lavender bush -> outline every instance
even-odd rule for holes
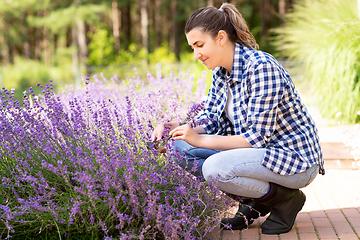
[[[3,88],[1,92],[0,125],[0,133],[2,137],[0,141],[0,177],[2,181],[0,188],[0,238],[38,238],[42,236],[52,236],[58,239],[201,239],[218,224],[222,214],[230,205],[230,200],[213,185],[203,182],[184,171],[170,160],[170,151],[164,154],[146,146],[154,126],[165,120],[176,120],[181,121],[194,103],[199,103],[206,92],[204,78],[195,83],[189,73],[177,76],[171,75],[167,78],[155,79],[150,73],[145,81],[136,77],[121,81],[115,76],[109,80],[103,76],[83,79],[86,90],[76,90],[72,85],[58,95],[53,92],[52,82],[44,86],[39,86],[42,90],[42,96],[34,96],[32,87],[25,93],[22,105],[14,99],[14,92]],[[166,147],[171,148],[171,140]]]

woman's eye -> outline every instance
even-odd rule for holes
[[[202,44],[196,46],[201,47],[204,45]]]

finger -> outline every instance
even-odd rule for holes
[[[171,135],[176,131],[184,129],[183,128],[183,126],[179,126],[175,128],[168,133]]]
[[[172,130],[169,132],[169,134],[171,137],[177,129],[176,128]]]
[[[177,131],[173,136],[173,139],[176,140],[184,140],[184,133],[182,132]]]
[[[157,134],[155,140],[156,141],[160,141],[162,137],[162,135],[161,134]]]
[[[173,138],[181,135],[181,131],[178,129],[175,130],[171,133],[173,134],[170,134]]]

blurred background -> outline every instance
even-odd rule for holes
[[[21,99],[23,92],[38,83],[45,84],[52,78],[56,91],[60,91],[66,85],[73,84],[75,88],[81,86],[80,74],[90,75],[103,73],[105,77],[109,78],[116,74],[119,79],[132,78],[136,73],[145,79],[148,70],[152,75],[167,77],[172,70],[176,75],[180,70],[186,71],[190,69],[195,77],[200,77],[203,70],[208,71],[207,78],[209,85],[211,76],[210,72],[200,62],[195,62],[191,49],[188,45],[183,30],[188,17],[198,8],[210,5],[219,8],[224,1],[218,0],[41,0],[0,0],[0,87],[16,88],[16,98]],[[356,112],[360,110],[359,63],[359,39],[358,2],[354,0],[230,0],[243,15],[262,50],[273,54],[289,69],[300,88],[307,89],[309,85],[301,82],[312,83],[312,88],[319,97],[315,102],[327,102],[329,106],[320,106],[330,118],[340,111],[343,118],[350,122],[360,121]],[[331,85],[331,89],[323,89],[326,85]],[[337,79],[346,77],[346,82]],[[334,106],[334,101],[339,102],[339,106]],[[349,90],[341,90],[343,85]],[[351,106],[343,103],[352,102]],[[340,56],[344,57],[335,62]]]

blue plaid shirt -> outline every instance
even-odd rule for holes
[[[321,175],[325,173],[317,129],[313,120],[302,102],[288,73],[271,55],[264,52],[255,50],[236,44],[232,70],[230,76],[226,76],[226,68],[218,67],[212,70],[213,79],[204,109],[199,117],[201,119],[213,119],[203,126],[208,134],[225,135],[242,135],[253,148],[266,148],[262,165],[274,172],[283,175],[297,174],[306,170],[315,164],[319,164]],[[224,110],[226,104],[229,86],[233,96],[234,124],[228,119]]]

